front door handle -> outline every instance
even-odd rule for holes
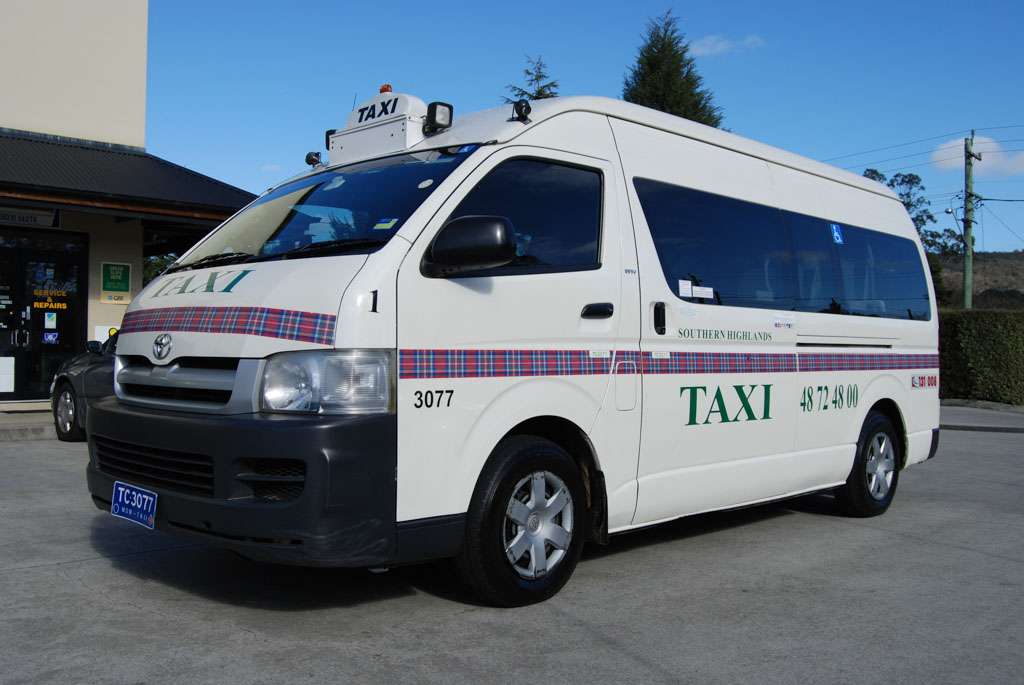
[[[609,318],[613,316],[614,310],[613,303],[592,303],[584,306],[581,313],[581,318],[588,319],[598,319]]]
[[[655,332],[659,335],[664,335],[666,331],[666,321],[665,302],[656,302],[654,305],[654,324]]]

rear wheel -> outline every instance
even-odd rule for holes
[[[64,381],[57,387],[52,409],[56,434],[59,440],[72,442],[83,441],[85,437],[85,432],[80,422],[76,395],[70,383]]]
[[[498,445],[481,476],[468,513],[466,541],[455,563],[462,579],[483,601],[500,606],[520,606],[544,600],[558,592],[573,573],[582,549],[586,517],[584,488],[576,463],[561,447],[547,440],[532,436],[514,436]]]
[[[843,511],[851,516],[866,517],[882,514],[888,509],[897,488],[902,451],[899,435],[892,423],[885,415],[873,411],[867,415],[857,446],[857,455],[851,472],[845,484],[836,490],[837,502]]]

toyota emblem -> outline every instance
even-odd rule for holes
[[[153,343],[153,354],[156,359],[161,360],[167,358],[172,348],[172,337],[168,334],[162,334],[157,336]]]

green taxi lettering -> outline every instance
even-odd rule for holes
[[[771,384],[743,384],[721,387],[714,387],[712,391],[706,386],[680,386],[680,396],[688,405],[686,426],[731,423],[739,421],[755,421],[771,419]]]
[[[246,277],[253,270],[231,270],[227,271],[214,271],[209,273],[205,279],[201,279],[193,285],[196,275],[180,276],[169,278],[153,293],[152,297],[158,297],[179,294],[190,294],[200,292],[215,293],[231,293],[234,287]],[[230,276],[234,277],[225,282]]]

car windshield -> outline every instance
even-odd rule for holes
[[[387,242],[422,202],[477,146],[467,145],[456,148],[407,153],[332,169],[284,184],[263,196],[222,225],[183,260],[170,269],[175,270],[206,265],[374,251]]]

